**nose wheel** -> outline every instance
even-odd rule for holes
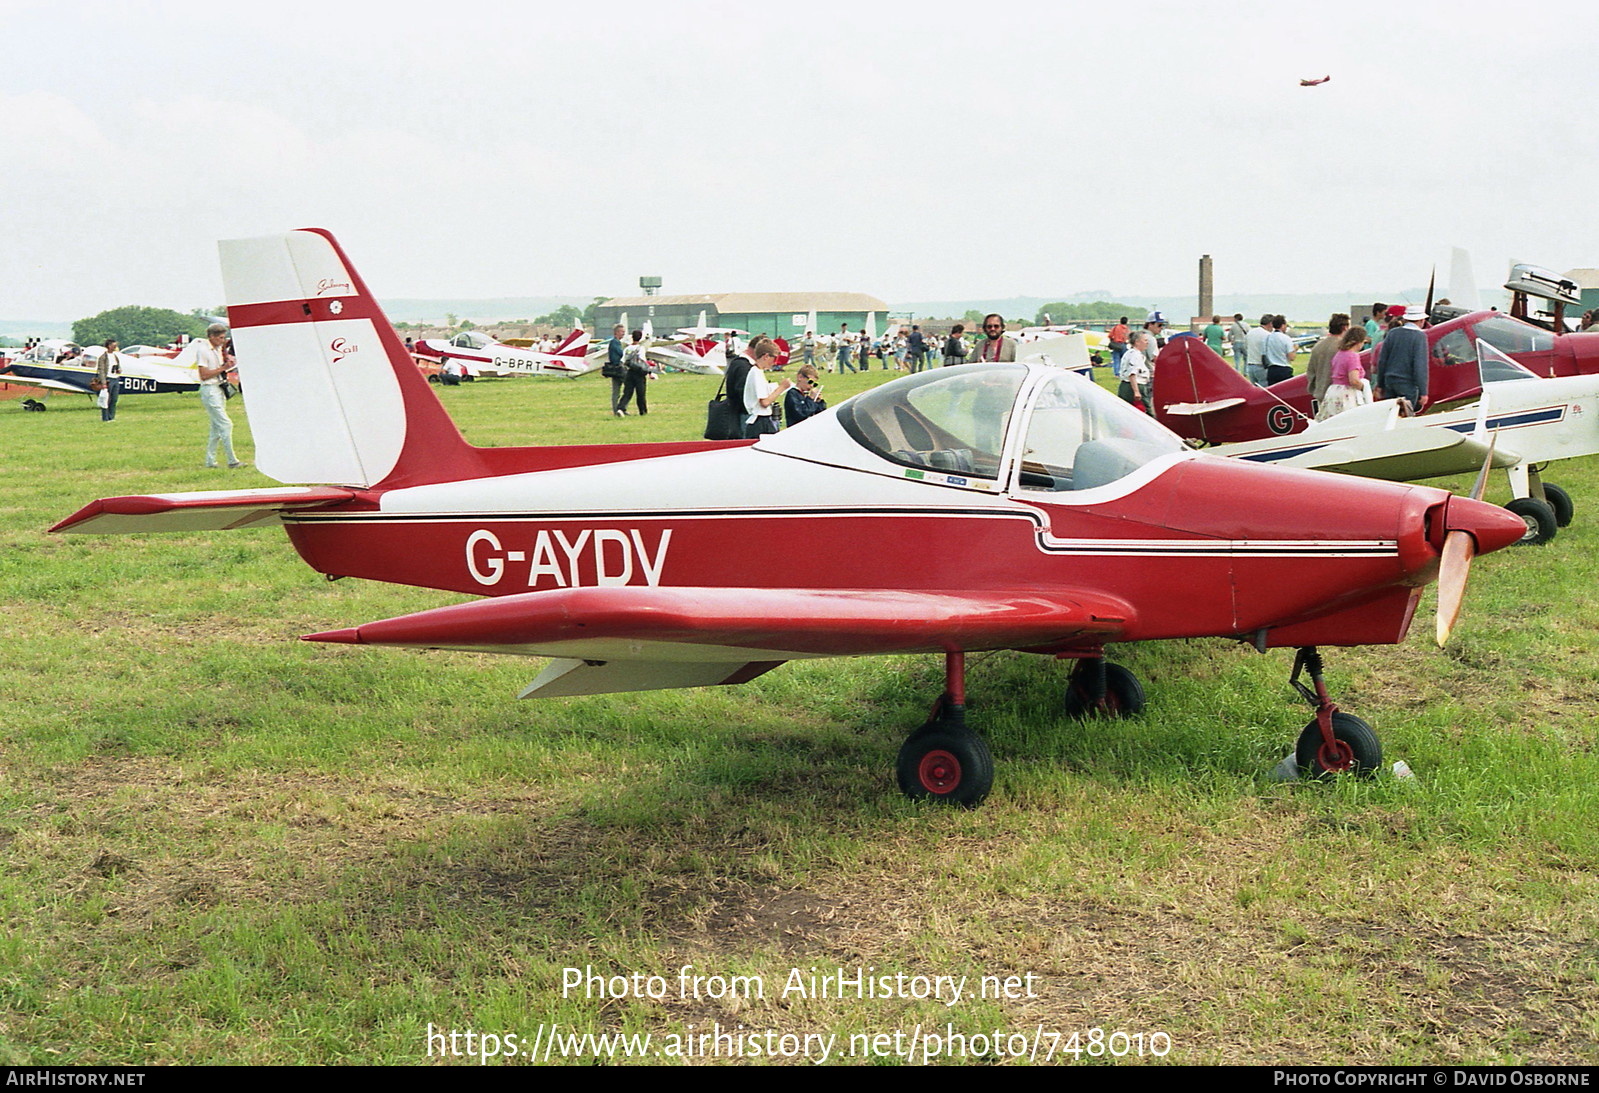
[[[1370,778],[1382,765],[1382,750],[1378,736],[1369,724],[1356,716],[1342,712],[1329,698],[1324,682],[1322,659],[1316,647],[1303,647],[1298,650],[1290,683],[1316,710],[1316,715],[1302,732],[1296,747],[1296,762],[1301,775],[1308,778],[1325,778],[1338,774],[1351,774]],[[1308,687],[1300,681],[1301,674],[1308,674],[1312,683]]]
[[[1296,748],[1296,761],[1303,777],[1324,778],[1338,774],[1354,774],[1369,778],[1382,764],[1382,749],[1376,733],[1367,722],[1350,714],[1335,712],[1330,714],[1329,728],[1332,739],[1328,740],[1319,718],[1311,720],[1301,735]]]

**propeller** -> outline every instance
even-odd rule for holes
[[[1452,527],[1448,532],[1443,547],[1438,578],[1438,611],[1436,627],[1436,640],[1440,647],[1446,644],[1459,617],[1471,563],[1476,551],[1476,539],[1469,531]],[[1497,439],[1496,431],[1491,434],[1487,453],[1470,495],[1471,501],[1480,502],[1485,490]]]

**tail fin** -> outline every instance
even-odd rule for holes
[[[587,332],[582,326],[575,329],[553,349],[552,354],[558,356],[564,356],[576,358],[585,358],[588,351],[590,339]]]
[[[1259,390],[1206,345],[1202,339],[1191,337],[1175,337],[1155,358],[1153,380],[1157,406],[1170,413],[1172,404],[1184,405],[1187,413],[1202,413],[1213,404],[1223,402],[1230,406]]]
[[[285,483],[330,483],[362,487],[399,487],[451,480],[483,473],[478,451],[467,444],[433,393],[369,290],[330,234],[317,228],[219,243],[227,302],[260,471]]]

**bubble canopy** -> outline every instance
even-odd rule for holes
[[[1082,376],[1048,367],[1004,364],[962,366],[935,370],[894,381],[851,399],[836,410],[836,422],[860,448],[897,467],[930,473],[929,480],[1021,491],[1074,492],[1111,484],[1156,459],[1186,451],[1180,439],[1138,411]]]

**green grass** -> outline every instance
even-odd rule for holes
[[[1439,652],[1422,624],[1404,646],[1329,651],[1329,682],[1339,703],[1378,726],[1389,756],[1415,768],[1415,780],[1281,786],[1266,776],[1310,716],[1286,685],[1291,658],[1217,641],[1156,643],[1117,650],[1150,691],[1148,712],[1129,722],[1064,722],[1057,714],[1065,670],[1047,659],[1008,653],[971,658],[971,714],[999,764],[995,794],[976,812],[913,806],[893,788],[894,752],[942,685],[934,657],[794,663],[741,688],[516,702],[539,665],[515,658],[310,645],[297,636],[453,602],[447,594],[318,577],[274,530],[177,536],[55,537],[43,529],[96,496],[270,485],[259,473],[203,471],[204,414],[194,396],[129,396],[109,426],[85,400],[57,396],[45,415],[0,402],[2,616],[0,801],[0,1063],[428,1063],[426,1027],[533,1037],[539,1026],[663,1036],[732,1027],[793,1033],[1028,1032],[1166,1032],[1173,1062],[1588,1062],[1599,1056],[1599,790],[1593,710],[1599,705],[1593,459],[1549,470],[1577,499],[1577,521],[1549,545],[1480,558],[1454,642]],[[669,375],[653,384],[648,418],[612,419],[604,381],[496,381],[440,392],[472,442],[495,445],[697,438],[715,379]],[[936,975],[1035,975],[1035,997],[938,1002],[781,997],[790,968]],[[590,965],[605,974],[661,974],[672,986],[665,999],[563,997],[562,969]],[[765,999],[679,998],[677,968],[763,977]],[[830,377],[830,401],[884,378]],[[250,459],[248,426],[236,401],[240,453]]]

